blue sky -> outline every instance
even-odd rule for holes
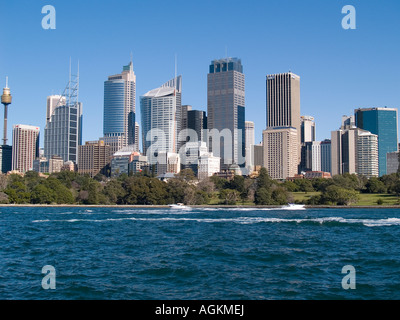
[[[175,53],[178,60],[178,72],[183,78],[183,91],[182,102],[201,110],[207,110],[207,72],[211,60],[228,56],[241,58],[246,79],[246,120],[255,121],[257,143],[261,141],[261,134],[266,125],[265,78],[267,74],[286,72],[290,70],[301,77],[301,114],[315,116],[318,140],[330,138],[330,132],[340,126],[341,116],[351,114],[358,107],[398,107],[400,102],[400,66],[399,61],[400,41],[400,0],[345,0],[249,0],[245,1],[229,0],[173,0],[165,1],[155,0],[73,1],[50,0],[44,1],[14,0],[0,3],[1,16],[0,87],[4,87],[6,74],[14,98],[9,113],[9,138],[13,124],[30,124],[40,126],[42,146],[46,112],[46,96],[61,93],[68,81],[69,61],[71,56],[73,71],[80,60],[80,99],[83,104],[84,120],[83,141],[95,140],[102,136],[103,122],[103,87],[108,75],[120,73],[123,65],[128,64],[132,53],[137,82],[136,117],[140,117],[139,96],[174,77]],[[342,7],[351,4],[357,9],[357,30],[342,29]],[[43,5],[53,5],[56,10],[56,30],[44,30],[41,25]]]

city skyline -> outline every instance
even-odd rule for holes
[[[388,1],[384,7],[368,1],[355,5],[357,12],[357,30],[344,30],[341,26],[343,4],[311,2],[309,7],[291,1],[250,4],[236,1],[233,6],[225,6],[227,15],[208,24],[204,23],[210,3],[185,3],[177,1],[167,5],[157,1],[150,6],[152,13],[159,19],[157,24],[138,32],[137,26],[148,18],[145,4],[121,3],[137,22],[133,24],[117,19],[122,13],[118,5],[106,10],[105,3],[97,3],[95,7],[85,4],[80,5],[80,10],[73,10],[74,2],[66,4],[56,0],[52,3],[57,11],[57,29],[44,31],[41,27],[41,6],[27,1],[18,1],[25,4],[23,11],[19,10],[20,5],[13,3],[4,4],[2,8],[8,13],[0,24],[9,31],[5,35],[9,48],[0,53],[0,81],[8,75],[15,99],[9,111],[9,137],[12,124],[25,123],[44,127],[46,116],[46,97],[53,94],[60,94],[65,85],[70,57],[81,64],[81,82],[80,99],[85,107],[85,121],[83,129],[83,141],[95,140],[102,136],[102,122],[103,80],[128,62],[132,51],[134,69],[137,76],[137,96],[142,95],[165,79],[172,78],[174,71],[174,56],[178,57],[178,69],[184,80],[182,103],[192,105],[194,109],[205,111],[207,107],[206,82],[208,62],[226,55],[240,58],[245,66],[246,82],[246,120],[255,121],[255,143],[261,142],[261,133],[265,128],[265,75],[292,71],[302,77],[301,114],[315,117],[318,141],[330,138],[330,131],[336,130],[338,121],[342,115],[352,113],[354,109],[373,107],[398,107],[399,96],[396,89],[400,84],[396,76],[399,70],[395,56],[398,44],[390,39],[394,37],[398,22],[394,14],[400,6],[396,1]],[[187,27],[173,43],[163,40],[158,44],[164,50],[156,50],[156,46],[148,42],[158,31],[170,12],[180,16]],[[290,27],[282,25],[277,33],[266,33],[283,15],[289,17],[298,28],[295,33]],[[237,44],[234,35],[228,35],[222,40],[210,35],[211,29],[224,30],[229,28],[244,40]],[[105,45],[95,41],[99,35],[110,38],[111,44],[118,50],[107,51]],[[245,22],[235,25],[227,16],[239,16],[238,6]],[[105,19],[116,20],[115,25],[106,30],[103,23]],[[271,43],[279,45],[276,50],[267,50]],[[195,9],[198,13],[193,21],[188,20]],[[89,9],[93,9],[93,16],[86,16]],[[302,50],[287,51],[295,46]],[[220,1],[221,6],[232,2]],[[26,79],[35,77],[34,83]],[[40,146],[44,146],[42,134]],[[25,24],[20,25],[14,21],[21,21]],[[28,46],[30,55],[25,53]]]

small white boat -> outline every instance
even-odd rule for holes
[[[186,206],[182,203],[179,203],[175,204],[170,204],[169,207],[173,209],[189,209],[191,208]]]
[[[305,205],[303,204],[288,204],[287,206],[283,206],[282,209],[287,210],[305,210]]]

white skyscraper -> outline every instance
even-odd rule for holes
[[[143,151],[147,156],[150,164],[154,164],[157,162],[156,153],[159,152],[178,153],[179,142],[178,141],[178,135],[180,131],[181,123],[181,95],[182,77],[178,76],[159,87],[148,92],[140,98],[142,135],[143,145]]]
[[[254,167],[254,161],[253,156],[254,158],[253,151],[253,147],[255,143],[254,124],[254,122],[250,121],[245,121],[245,146],[246,154],[245,152],[246,158],[246,167],[250,173],[253,171]]]

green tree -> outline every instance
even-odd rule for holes
[[[12,181],[7,187],[4,191],[4,193],[8,195],[9,201],[11,203],[19,204],[23,204],[30,203],[30,200],[31,196],[22,178],[20,181],[20,179],[13,177]]]
[[[126,192],[122,185],[122,181],[115,179],[111,179],[106,185],[102,191],[105,197],[107,202],[113,204],[124,204],[124,199],[126,195]]]
[[[42,183],[48,190],[52,190],[54,195],[54,201],[58,204],[71,204],[75,203],[75,199],[70,189],[69,189],[58,179],[54,177],[50,176],[49,178],[45,179]]]
[[[259,175],[257,179],[257,189],[262,188],[271,188],[274,183],[274,182],[270,177],[266,169],[267,168],[262,167],[259,172]]]
[[[258,205],[271,205],[273,202],[272,197],[272,193],[270,188],[266,189],[268,188],[261,187],[256,190],[255,197],[255,204]]]
[[[275,184],[268,174],[267,170],[265,168],[261,168],[256,183],[254,198],[255,198],[255,204],[260,205],[268,205],[273,204],[274,201],[272,197],[272,188]]]
[[[56,197],[55,192],[54,190],[47,187],[43,184],[37,184],[33,189],[31,193],[31,203],[36,204],[50,204],[54,202]]]
[[[346,189],[335,185],[333,185],[328,187],[326,191],[322,194],[321,198],[321,202],[324,204],[328,204],[345,205],[349,205],[358,201],[359,197],[358,191]]]
[[[375,177],[371,177],[366,184],[366,189],[364,190],[368,193],[386,193],[387,191],[385,184],[382,181]]]
[[[239,193],[237,190],[228,189],[224,189],[220,191],[219,199],[223,200],[223,204],[228,205],[235,205],[238,200],[240,194]]]
[[[129,177],[123,184],[124,189],[126,190],[125,203],[129,204],[150,205],[161,205],[168,204],[169,199],[168,198],[167,187],[166,183],[159,180],[155,178],[141,177]]]
[[[289,196],[287,190],[282,186],[278,186],[272,190],[271,196],[273,204],[280,205],[284,205],[288,203],[288,200]]]
[[[311,180],[307,179],[297,179],[293,182],[298,186],[298,191],[307,193],[315,191],[312,184]]]
[[[387,190],[387,193],[394,194],[396,194],[396,186],[400,180],[400,177],[395,173],[394,173],[390,175],[385,175],[380,178]]]
[[[181,170],[176,176],[177,179],[179,179],[183,180],[187,182],[193,181],[197,178],[196,177],[192,169],[188,168]]]

